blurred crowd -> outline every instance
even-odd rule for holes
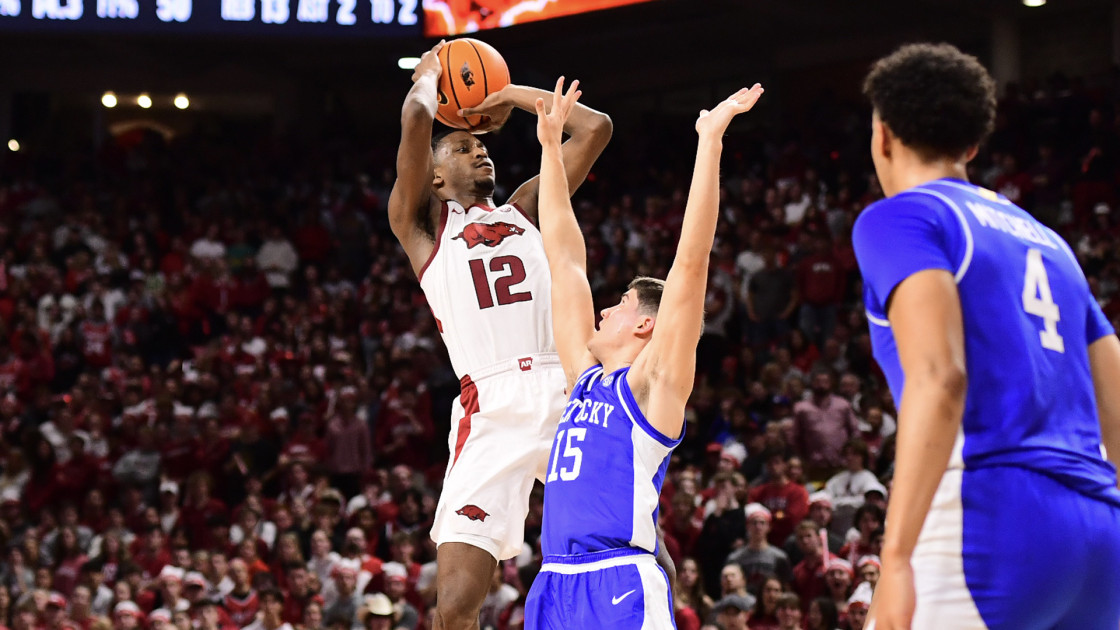
[[[0,629],[288,630],[430,628],[435,579],[434,546],[428,535],[446,461],[450,402],[460,394],[431,314],[385,216],[394,147],[259,139],[251,147],[207,137],[160,138],[138,131],[123,135],[91,155],[11,157],[0,171],[0,363]],[[729,136],[696,386],[686,416],[686,438],[674,455],[659,510],[665,544],[677,567],[675,606],[680,629],[860,629],[875,583],[892,467],[896,409],[871,353],[849,232],[861,209],[881,196],[866,154],[866,110],[830,102],[812,109],[796,135],[748,127]],[[1004,194],[1056,229],[1073,245],[1105,313],[1120,318],[1117,187],[1120,168],[1118,94],[1107,85],[1057,76],[1035,84],[1009,87],[1000,104],[997,130],[972,168],[972,180]],[[597,306],[613,304],[635,274],[665,277],[683,213],[694,141],[685,122],[677,131],[621,131],[576,198]],[[524,596],[538,569],[543,491],[533,493],[523,553],[498,565],[482,613],[481,628],[520,629]],[[530,128],[513,125],[487,139],[507,192],[530,175],[536,150]]]

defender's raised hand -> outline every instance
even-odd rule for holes
[[[696,130],[700,135],[709,134],[722,135],[733,118],[737,115],[748,111],[752,108],[764,91],[760,84],[756,83],[750,88],[743,88],[720,103],[711,110],[702,110],[696,122]]]
[[[535,103],[535,107],[538,118],[537,133],[538,139],[542,146],[559,145],[562,140],[564,127],[581,93],[578,89],[579,81],[573,81],[569,87],[567,93],[563,93],[564,79],[562,75],[557,81],[552,97],[552,105],[547,109],[543,98],[538,98]]]
[[[441,40],[431,49],[423,53],[418,64],[415,68],[411,79],[414,83],[426,74],[431,73],[438,79],[442,72],[442,68],[441,63],[438,57],[439,52],[445,44],[445,40]]]

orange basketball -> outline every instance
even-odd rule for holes
[[[465,118],[458,115],[459,110],[479,105],[490,93],[500,90],[510,83],[509,71],[505,61],[498,51],[487,43],[471,38],[461,38],[449,42],[438,52],[442,68],[439,85],[437,120],[453,128],[473,130],[483,122],[483,116],[470,116]]]

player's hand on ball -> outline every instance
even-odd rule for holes
[[[442,72],[441,63],[437,55],[446,43],[443,39],[431,49],[422,55],[418,64],[415,68],[411,79],[414,83],[427,73],[431,73],[437,80]]]
[[[538,116],[537,135],[542,146],[561,143],[564,126],[581,93],[578,89],[579,81],[573,81],[565,94],[563,90],[565,77],[561,76],[557,81],[553,95],[551,107],[547,109],[543,98],[538,98],[535,103],[535,108]]]
[[[871,607],[869,611],[865,628],[877,630],[910,630],[915,608],[916,597],[913,571],[909,562],[895,563],[884,562],[882,573],[875,590]]]
[[[702,110],[696,122],[696,131],[702,135],[706,133],[722,135],[733,118],[737,115],[748,111],[752,108],[764,91],[760,84],[756,83],[750,88],[743,88],[720,103],[711,110]]]
[[[508,85],[500,90],[490,93],[478,106],[460,109],[459,116],[466,117],[476,115],[486,116],[485,120],[470,132],[476,135],[498,130],[506,123],[513,109],[513,104],[508,97],[508,91],[513,85]]]

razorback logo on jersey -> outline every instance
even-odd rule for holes
[[[475,84],[473,73],[468,63],[464,62],[460,70],[460,73],[462,81],[469,91],[471,87]]]
[[[469,250],[478,245],[484,245],[488,247],[495,247],[508,237],[523,234],[525,229],[516,225],[504,222],[498,222],[490,224],[476,222],[466,226],[461,233],[452,239],[463,239]]]
[[[456,511],[456,514],[465,516],[473,521],[484,521],[490,515],[480,508],[474,505],[465,505]]]
[[[520,371],[529,371],[532,369],[533,357],[526,357],[518,360],[519,364]]]

